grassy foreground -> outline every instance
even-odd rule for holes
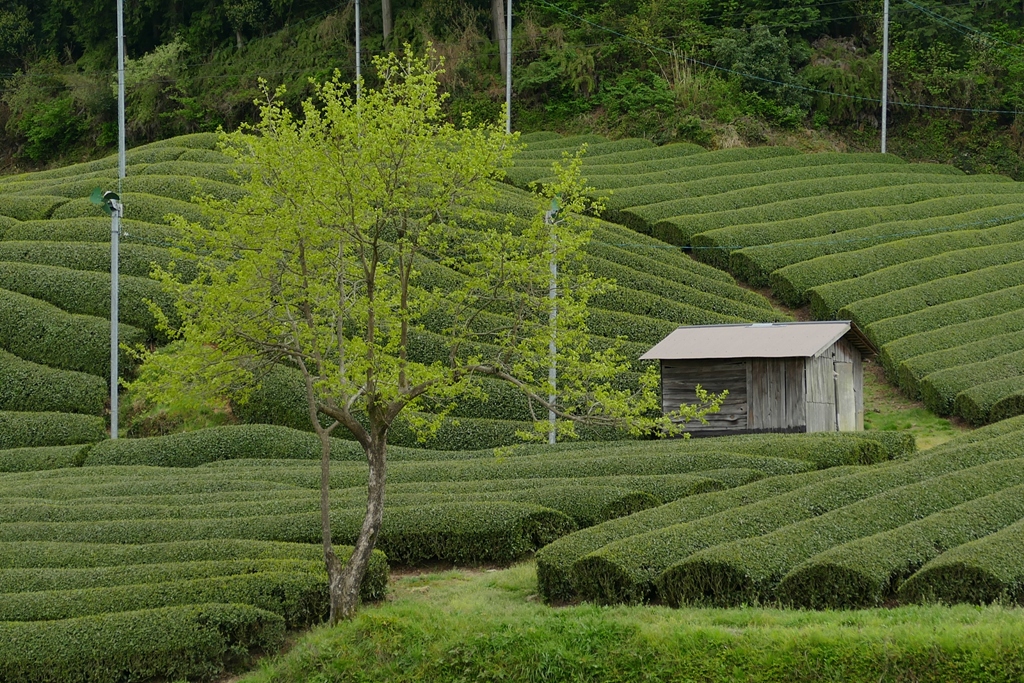
[[[534,565],[530,563],[499,571],[469,573],[458,571],[394,578],[390,599],[378,606],[365,606],[355,620],[335,628],[319,627],[300,640],[288,654],[266,660],[260,670],[244,678],[245,683],[285,683],[341,681],[437,682],[472,681],[618,682],[633,681],[1019,681],[1024,675],[1024,610],[999,607],[908,607],[900,609],[841,612],[789,611],[751,608],[722,610],[579,606],[552,609],[537,601]]]

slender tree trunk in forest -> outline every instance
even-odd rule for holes
[[[383,35],[386,40],[391,33],[393,28],[392,15],[391,0],[382,0]]]
[[[504,76],[507,72],[507,58],[506,25],[504,9],[504,0],[491,0],[491,9],[492,21],[494,32],[494,40],[498,42],[499,48],[501,71]]]
[[[244,46],[244,41],[242,33],[240,28],[236,28],[236,45],[237,49],[241,50]]]

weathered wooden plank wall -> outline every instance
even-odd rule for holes
[[[747,373],[746,364],[744,360],[726,361],[693,361],[667,360],[662,362],[662,390],[663,410],[667,413],[678,409],[681,404],[691,404],[696,402],[695,385],[700,384],[707,392],[718,393],[728,389],[729,394],[718,413],[707,416],[708,425],[694,424],[689,426],[688,430],[695,433],[702,431],[747,430]]]
[[[750,375],[748,425],[750,429],[770,431],[775,430],[787,430],[805,425],[804,396],[804,374],[802,357],[789,359],[749,359]]]

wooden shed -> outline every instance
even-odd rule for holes
[[[869,341],[847,321],[735,324],[680,327],[642,356],[644,360],[660,360],[663,410],[667,413],[696,401],[695,385],[717,394],[727,389],[729,393],[720,411],[707,417],[708,424],[693,423],[686,428],[694,436],[710,436],[741,433],[849,431],[863,430],[863,356],[875,353]]]

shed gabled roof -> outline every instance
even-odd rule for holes
[[[679,327],[641,357],[642,360],[696,360],[700,359],[816,357],[842,337],[849,336],[849,341],[866,355],[875,352],[869,342],[847,321],[817,321],[811,322],[732,324]]]

